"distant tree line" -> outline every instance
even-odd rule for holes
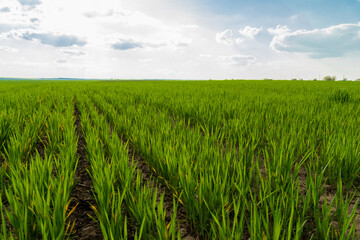
[[[321,80],[326,81],[336,81],[336,76],[332,76],[328,75],[322,78],[324,79]],[[304,79],[301,78],[297,79],[295,78],[290,79],[293,81],[301,80],[300,81]],[[344,77],[341,81],[348,81],[348,79]],[[319,79],[315,78],[314,77],[313,81],[317,81]],[[360,78],[359,78],[354,81],[360,81]]]

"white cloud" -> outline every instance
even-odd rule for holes
[[[248,38],[251,38],[252,39],[258,34],[262,31],[262,28],[259,28],[247,26],[245,27],[244,28],[239,30],[239,33],[244,36]]]
[[[203,58],[210,58],[213,56],[210,54],[200,54],[200,57]]]
[[[10,8],[8,7],[2,7],[1,9],[0,7],[0,12],[4,13],[9,12],[10,12]]]
[[[36,7],[36,6],[41,4],[41,1],[37,0],[18,0],[18,2],[28,10],[30,10]]]
[[[111,42],[111,47],[112,49],[124,51],[129,50],[135,49],[150,48],[157,48],[164,47],[168,45],[169,44],[161,41],[155,42],[146,41],[142,41],[132,38],[117,38],[112,44]]]
[[[274,35],[283,35],[287,34],[291,32],[291,30],[286,26],[277,25],[276,28],[269,28],[267,29],[269,33],[273,34]]]
[[[100,2],[96,0],[28,1],[22,1],[23,5],[17,0],[0,0],[0,45],[7,45],[17,49],[21,52],[22,59],[16,54],[8,53],[9,49],[2,48],[0,56],[1,64],[11,63],[11,67],[7,68],[3,74],[17,76],[22,75],[32,77],[40,73],[47,76],[86,77],[119,77],[150,78],[166,76],[177,73],[191,74],[177,70],[191,58],[193,54],[198,55],[199,53],[193,45],[198,43],[203,36],[204,29],[189,18],[178,18],[176,8],[171,14],[173,19],[162,18],[143,7],[145,5],[153,6],[145,1],[141,8],[135,7],[132,0],[104,0]],[[156,64],[161,65],[163,69],[169,69],[172,71],[163,71],[157,72],[158,68],[149,60],[139,61],[139,59],[156,59]],[[31,62],[36,72],[29,66],[29,62]],[[139,65],[145,70],[139,72]],[[177,59],[173,59],[176,53]],[[216,33],[211,32],[211,36]],[[78,71],[79,67],[83,71]]]
[[[140,49],[144,48],[153,49],[164,47],[186,47],[190,45],[192,41],[192,39],[188,39],[172,40],[168,40],[168,41],[160,39],[156,41],[145,41],[137,39],[139,38],[125,37],[116,37],[113,36],[108,39],[112,49],[124,51],[129,50],[136,49]]]
[[[30,29],[26,29],[22,30],[14,30],[2,35],[3,38],[7,38],[20,39],[29,41],[33,41],[46,45],[50,45],[56,47],[66,47],[76,45],[80,46],[84,46],[87,42],[84,40],[76,36],[62,33],[46,32],[38,31]]]
[[[312,58],[340,57],[347,53],[355,51],[360,51],[360,22],[353,24],[342,24],[329,27],[311,30],[303,30],[291,31],[285,26],[279,26],[275,29],[269,29],[269,32],[275,35],[272,40],[270,47],[277,51],[303,53]]]
[[[256,35],[260,33],[262,30],[262,28],[259,28],[247,26],[237,32],[239,34],[235,34],[231,29],[227,29],[222,32],[218,32],[215,37],[216,41],[227,45],[233,45],[242,44],[245,40],[246,39],[254,39]]]
[[[189,38],[183,38],[183,39],[172,41],[171,40],[170,45],[172,45],[176,47],[187,47],[192,44],[192,42],[193,40]]]
[[[0,52],[9,52],[9,53],[13,52],[17,52],[19,50],[17,49],[6,46],[0,46]]]
[[[11,2],[6,2],[6,7],[1,8],[0,11],[0,33],[5,32],[7,32],[16,29],[29,28],[33,28],[34,24],[31,19],[34,18],[34,14],[31,12],[27,12],[29,11],[24,12],[20,6],[20,4],[15,1]]]
[[[256,62],[257,61],[256,57],[249,55],[232,55],[228,56],[220,56],[216,59],[222,64],[228,66],[247,66]]]
[[[129,50],[139,48],[143,48],[148,44],[131,39],[118,39],[120,40],[116,42],[111,45],[112,48],[116,50],[120,50],[124,51],[125,50]]]
[[[63,64],[67,63],[67,60],[66,59],[59,59],[55,62],[59,64]]]
[[[222,32],[216,33],[216,34],[215,38],[217,42],[222,43],[228,45],[234,45],[242,43],[244,40],[243,38],[239,38],[235,37],[233,31],[229,29],[226,30]]]
[[[81,57],[79,56],[84,56],[87,54],[84,51],[72,49],[59,49],[56,51],[60,54],[70,56]]]
[[[144,63],[149,63],[154,61],[154,59],[150,58],[143,58],[145,59],[140,59],[139,62]]]
[[[355,51],[352,65],[345,61],[349,56],[342,58],[337,71],[329,71],[337,64],[329,65],[326,61],[334,60],[330,58],[319,60],[310,59],[302,54],[287,54],[294,51],[294,40],[289,36],[294,32],[285,27],[278,26],[267,30],[275,35],[261,34],[266,31],[256,23],[261,25],[261,19],[247,23],[245,18],[229,16],[219,22],[216,15],[211,24],[205,21],[202,15],[189,9],[190,2],[175,4],[171,1],[163,0],[148,1],[140,0],[66,0],[56,1],[34,0],[0,0],[0,46],[0,68],[3,75],[31,77],[73,77],[104,78],[171,78],[184,79],[257,78],[272,77],[277,74],[287,74],[291,77],[302,77],[293,75],[301,71],[308,74],[319,74],[318,70],[321,66],[332,75],[339,74],[346,68],[345,74],[350,78],[359,74],[356,64],[359,60]],[[269,47],[270,38],[281,36],[288,36],[278,40],[274,48],[286,52],[280,55]],[[290,47],[281,49],[280,42]],[[285,24],[292,23],[289,15]],[[237,23],[241,28],[231,28]],[[220,26],[223,31],[214,30]],[[292,60],[291,68],[287,63]],[[321,63],[315,65],[316,60]]]
[[[114,15],[115,13],[116,12],[112,9],[108,9],[110,10],[106,10],[106,12],[102,12],[94,11],[85,12],[83,13],[84,15],[85,16],[89,18],[102,17],[109,17]],[[120,14],[123,15],[123,13]]]

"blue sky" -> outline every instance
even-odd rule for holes
[[[360,30],[360,0],[305,0],[287,1],[283,0],[267,1],[263,0],[243,1],[225,0],[221,1],[211,0],[101,0],[64,0],[60,1],[42,0],[0,0],[0,77],[69,77],[92,78],[161,78],[184,79],[234,79],[238,78],[257,79],[268,78],[281,79],[302,78],[306,79],[321,78],[326,75],[335,75],[339,79],[345,77],[351,79],[360,78]]]
[[[268,26],[280,24],[286,22],[295,26],[293,27],[326,27],[330,25],[359,21],[360,1],[354,0],[276,0],[252,0],[248,1],[236,0],[184,0],[180,1],[176,0],[167,0],[175,6],[182,6],[187,5],[189,10],[194,12],[201,17],[206,17],[204,24],[210,23],[215,25],[228,24],[228,26],[246,25],[250,24]],[[295,15],[303,16],[300,23],[289,22],[288,18]],[[219,18],[223,18],[221,22],[216,22]],[[236,16],[238,20],[232,21]]]

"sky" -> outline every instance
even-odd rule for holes
[[[320,79],[327,75],[335,76],[339,79],[360,79],[360,0],[221,0],[70,0],[0,0],[0,77],[55,78],[158,79],[293,79]]]

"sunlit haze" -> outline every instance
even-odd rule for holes
[[[261,79],[265,78],[282,79],[301,78],[308,79],[321,78],[326,75],[337,76],[337,79],[358,79],[360,75],[360,0],[297,0],[291,1],[277,0],[273,1],[257,0],[253,1],[233,0],[218,1],[212,0],[104,0],[100,1],[90,0],[0,0],[0,77],[55,78],[59,77],[70,78],[167,79]]]

